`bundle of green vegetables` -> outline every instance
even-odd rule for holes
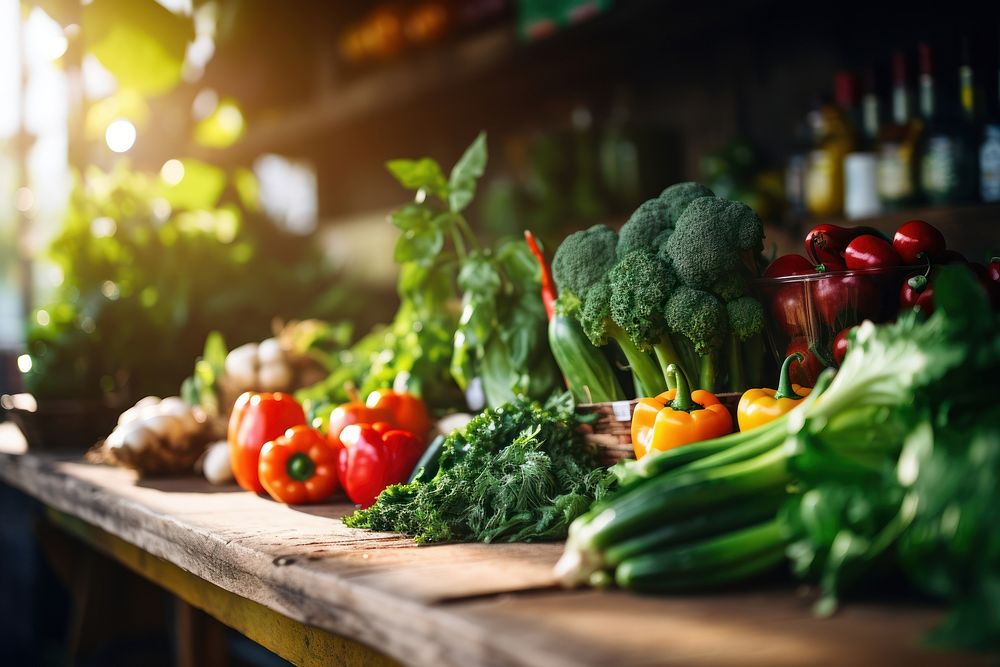
[[[614,480],[587,451],[577,433],[573,402],[568,394],[556,394],[544,405],[521,398],[475,417],[466,427],[447,438],[440,450],[436,473],[428,479],[421,473],[409,484],[391,486],[381,493],[374,505],[344,518],[345,525],[379,531],[394,531],[413,536],[418,542],[450,542],[463,541],[508,542],[563,539],[572,520],[603,496]]]
[[[326,381],[296,394],[312,412],[349,399],[343,388],[349,383],[361,388],[361,394],[391,386],[421,395],[430,407],[446,411],[464,403],[461,391],[480,380],[486,405],[497,407],[521,395],[544,400],[560,383],[558,369],[547,346],[545,309],[541,300],[539,267],[522,239],[502,241],[492,248],[481,246],[463,214],[475,195],[477,183],[485,170],[487,159],[486,137],[481,133],[462,155],[447,176],[432,158],[391,160],[386,166],[403,187],[414,191],[414,201],[393,211],[389,219],[401,232],[393,255],[400,268],[398,287],[401,305],[392,323],[369,334],[348,351]]]
[[[764,318],[762,305],[748,294],[750,279],[759,275],[758,259],[762,248],[763,228],[760,219],[744,204],[715,197],[711,191],[696,183],[680,183],[667,188],[661,195],[640,205],[618,233],[601,224],[572,234],[558,247],[553,260],[553,275],[560,294],[556,313],[560,326],[550,326],[550,343],[571,389],[580,400],[609,401],[622,398],[621,388],[608,369],[608,362],[593,346],[602,347],[611,341],[619,348],[632,372],[638,396],[654,396],[672,385],[665,369],[675,363],[688,377],[699,378],[699,387],[711,391],[723,389],[741,390],[760,382],[760,362],[765,354],[762,334]],[[594,346],[584,345],[578,331],[566,321],[575,319]]]
[[[936,311],[928,320],[913,312],[888,325],[862,324],[853,335],[849,351],[838,373],[824,372],[810,397],[788,414],[758,429],[667,451],[618,468],[622,489],[575,521],[557,572],[565,584],[617,582],[621,587],[647,591],[666,591],[725,584],[774,568],[789,556],[800,576],[819,579],[824,592],[819,611],[831,612],[839,594],[877,567],[901,569],[916,587],[947,600],[953,609],[937,638],[959,646],[1000,649],[1000,379],[1000,323],[990,310],[984,292],[965,268],[945,267],[935,282]]]

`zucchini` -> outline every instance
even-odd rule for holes
[[[597,514],[588,517],[589,521],[573,533],[574,540],[579,547],[592,552],[601,552],[614,544],[648,531],[666,522],[680,520],[738,499],[744,499],[764,492],[782,490],[791,480],[787,464],[789,453],[779,447],[750,460],[705,470],[696,470],[658,477],[638,486],[636,490],[618,497],[609,503]]]
[[[772,519],[763,523],[715,537],[693,544],[650,552],[627,559],[618,566],[615,575],[616,582],[620,587],[648,590],[678,589],[682,587],[696,588],[746,577],[751,573],[757,572],[759,567],[781,560],[787,540],[780,520]],[[748,573],[746,566],[753,563],[753,567]]]
[[[438,435],[428,446],[423,453],[411,473],[408,483],[412,483],[418,481],[425,483],[430,481],[438,473],[441,454],[446,437],[445,435]]]
[[[684,521],[669,523],[638,536],[613,545],[604,553],[603,562],[609,566],[615,566],[628,559],[676,545],[725,533],[759,523],[775,517],[783,502],[787,501],[787,495],[783,493],[769,493],[759,497],[750,499],[732,508],[725,508],[718,512],[706,513]]]
[[[650,577],[635,577],[635,572],[619,567],[620,575],[616,571],[616,584],[623,588],[639,592],[658,593],[679,592],[713,588],[745,580],[773,569],[785,560],[785,550],[783,545],[770,548],[727,567],[719,567],[694,573],[688,573],[681,577],[654,575]]]
[[[549,343],[554,357],[576,402],[581,403],[618,401],[625,399],[625,394],[615,375],[610,363],[603,353],[589,341],[577,319],[565,314],[561,314],[558,307],[550,320],[548,329]]]

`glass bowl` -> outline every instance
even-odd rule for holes
[[[752,284],[753,292],[764,306],[766,333],[777,363],[794,352],[801,352],[806,360],[801,364],[792,364],[790,372],[793,382],[810,387],[825,367],[834,366],[833,343],[838,332],[853,327],[867,318],[877,323],[894,320],[898,312],[901,287],[910,275],[923,272],[924,266],[900,266],[899,267],[846,271],[837,271],[801,276],[755,279]]]

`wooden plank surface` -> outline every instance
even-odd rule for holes
[[[789,589],[664,598],[638,597],[615,592],[563,591],[555,588],[550,569],[561,551],[561,544],[418,546],[397,535],[348,530],[338,519],[351,509],[346,503],[293,509],[229,487],[213,487],[198,479],[138,480],[128,471],[24,452],[8,431],[0,430],[0,479],[31,494],[47,505],[97,527],[208,582],[299,621],[366,644],[409,665],[445,665],[854,664],[955,664],[973,660],[967,656],[946,656],[918,648],[919,636],[941,616],[937,609],[857,604],[832,620],[813,618],[808,601]]]

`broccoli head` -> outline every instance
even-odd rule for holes
[[[698,198],[705,197],[714,197],[712,190],[696,182],[682,182],[667,187],[658,197],[665,207],[667,217],[670,222],[670,227],[674,226],[681,215],[691,202]]]
[[[728,330],[728,316],[726,308],[722,301],[710,292],[682,286],[674,291],[667,304],[666,313],[667,324],[673,332],[682,335],[690,341],[699,356],[704,356],[717,351],[724,344]]]
[[[688,286],[714,292],[727,301],[745,294],[747,279],[757,276],[757,258],[763,246],[763,227],[761,221],[749,207],[741,203],[713,197],[703,197],[692,201],[680,216],[673,232],[658,251],[671,262],[682,283]]]
[[[610,304],[612,295],[612,289],[607,279],[599,281],[591,287],[581,309],[576,312],[586,335],[595,346],[604,346],[608,341],[608,325],[611,320]]]
[[[745,341],[762,333],[764,328],[764,311],[760,302],[750,296],[744,296],[727,303],[726,307],[731,333],[740,341]]]
[[[583,299],[594,285],[603,279],[616,260],[617,233],[605,225],[595,225],[587,229],[575,232],[567,237],[556,250],[553,260],[553,277],[559,292],[569,291]]]
[[[665,325],[663,315],[668,300],[678,282],[676,276],[666,263],[660,261],[650,250],[635,250],[628,254],[612,268],[608,275],[608,280],[612,290],[610,305],[611,317],[641,349],[648,349],[663,337]]]
[[[660,196],[646,201],[637,208],[620,230],[617,253],[619,259],[636,250],[650,251],[659,245],[673,229],[678,218],[691,201],[699,197],[713,196],[712,191],[696,182],[684,182],[667,187]]]
[[[658,197],[646,201],[637,208],[622,227],[619,233],[617,255],[619,259],[637,250],[644,250],[648,251],[653,248],[654,241],[661,233],[672,229],[674,221],[669,218],[667,206]]]

